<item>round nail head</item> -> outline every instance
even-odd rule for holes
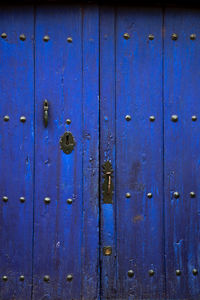
[[[171,119],[173,122],[177,122],[178,120],[178,116],[177,115],[173,115],[172,114]]]
[[[25,202],[25,197],[20,197],[20,202],[23,203]]]
[[[190,192],[190,196],[191,198],[195,198],[196,195],[195,192],[191,191],[193,192]]]
[[[73,202],[71,198],[68,198],[67,201],[68,204],[72,204],[72,202]]]
[[[67,40],[68,43],[72,43],[73,39],[72,41],[72,37],[68,37]]]
[[[134,271],[133,270],[130,270],[128,271],[128,275],[131,279],[134,275]]]
[[[21,122],[24,123],[26,122],[26,117],[25,116],[21,116],[20,119]]]
[[[126,194],[126,198],[130,198],[131,196],[131,195],[128,191]]]
[[[193,115],[192,117],[192,121],[196,121],[197,120],[197,116]]]
[[[131,37],[130,36],[128,33],[124,33],[123,37],[125,37],[123,38],[127,40]]]
[[[69,119],[67,119],[66,122],[66,124],[70,125],[71,124],[71,120]]]
[[[25,41],[26,40],[26,36],[23,34],[20,35],[20,40],[23,41]]]
[[[176,191],[177,192],[174,192],[173,196],[174,194],[174,198],[178,199],[180,196],[180,194]]]
[[[9,117],[7,114],[5,117],[4,115],[4,121],[7,122],[8,122],[10,118]]]
[[[66,281],[70,281],[68,282],[72,281],[73,277],[72,274],[68,274],[66,279],[68,280]]]
[[[150,198],[152,198],[152,193],[147,193],[147,197]]]
[[[192,273],[194,273],[192,274],[196,276],[198,274],[198,270],[197,269],[193,269]]]
[[[46,34],[43,38],[44,43],[45,42],[48,42],[50,39],[51,38],[47,35]]]
[[[130,121],[131,120],[131,116],[130,115],[126,115],[125,119],[127,120],[125,121]]]
[[[50,280],[50,276],[49,275],[45,275],[44,277],[44,281],[47,282]]]
[[[1,36],[3,39],[7,38],[7,34],[6,33],[2,33]]]
[[[7,281],[8,279],[8,277],[4,275],[3,278],[2,276],[3,281]]]
[[[178,39],[178,35],[175,33],[173,33],[171,37],[173,41],[174,39],[174,41]]]
[[[153,276],[155,272],[153,271],[155,270],[151,269],[149,271],[149,276]]]
[[[25,278],[22,274],[19,279],[21,280],[19,281],[24,281]]]
[[[45,203],[48,204],[52,201],[51,200],[50,197],[45,197],[44,200]]]
[[[5,202],[9,201],[8,200],[8,197],[7,196],[3,196],[2,200]]]
[[[154,35],[153,34],[149,34],[149,40],[153,40],[154,39]]]
[[[179,276],[181,275],[181,271],[179,270],[180,269],[176,270],[176,275]]]
[[[153,122],[155,121],[155,116],[150,116],[149,119],[152,123]]]
[[[196,38],[196,34],[191,34],[190,37],[191,40],[195,40]]]

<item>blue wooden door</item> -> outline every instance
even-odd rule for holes
[[[115,300],[138,299],[200,299],[199,266],[200,262],[199,241],[199,180],[200,176],[199,161],[199,95],[200,11],[192,9],[147,7],[82,5],[5,6],[0,9],[0,97],[0,142],[0,190],[1,194],[0,221],[0,300],[46,300],[111,299]]]

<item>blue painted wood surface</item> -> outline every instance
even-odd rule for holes
[[[116,21],[116,165],[117,237],[117,299],[161,299],[164,295],[164,259],[163,220],[163,136],[162,85],[162,13],[161,9],[141,8],[125,8],[121,7],[117,10]],[[132,278],[128,277],[128,270],[133,270],[134,274]],[[131,36],[128,40],[123,37],[125,32]],[[155,37],[152,41],[147,37],[152,33]],[[154,123],[149,120],[149,116],[155,116]],[[130,115],[132,120],[126,121],[125,116]],[[149,276],[149,269],[155,272],[153,276]],[[130,193],[131,197],[126,199],[126,193]],[[152,193],[152,198],[147,197],[147,193]]]
[[[199,184],[200,173],[199,162],[200,158],[199,145],[199,134],[200,130],[199,121],[199,116],[200,106],[199,102],[200,88],[199,56],[200,50],[199,40],[200,34],[199,24],[200,12],[197,10],[166,9],[165,16],[164,69],[164,98],[165,120],[164,124],[165,130],[165,142],[164,146],[165,152],[165,229],[166,245],[165,249],[166,259],[166,280],[167,292],[166,297],[169,299],[199,299],[200,295],[200,282],[199,275],[193,275],[193,268],[198,270],[200,261],[199,243],[200,239],[199,200],[200,189]],[[178,122],[171,122],[171,115],[178,115]],[[178,34],[178,38],[176,41],[171,39],[172,32]],[[196,40],[190,40],[190,34],[196,34]],[[180,196],[177,200],[174,196],[174,192],[178,192]],[[194,192],[197,196],[191,199],[190,192]],[[181,270],[181,276],[176,276],[176,270]],[[192,116],[197,116],[197,120],[192,122]]]
[[[0,127],[0,194],[1,194],[0,213],[0,299],[6,300],[14,299],[18,299],[22,300],[31,298],[32,272],[32,238],[33,216],[33,181],[34,155],[34,55],[33,36],[34,32],[33,11],[33,7],[19,7],[12,6],[0,8],[0,31],[7,34],[6,39],[0,38],[0,57],[1,61],[0,66],[0,112],[1,116]],[[26,117],[26,123],[19,122],[21,115]],[[22,42],[19,38],[21,34],[25,34],[26,40]],[[10,118],[8,122],[3,121],[6,114]],[[8,197],[8,202],[2,201],[4,196]],[[20,197],[25,197],[25,202],[20,202]],[[3,276],[7,276],[7,281],[2,280]],[[20,281],[20,276],[24,276],[24,281]]]

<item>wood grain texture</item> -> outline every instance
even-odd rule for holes
[[[118,7],[116,21],[116,188],[117,210],[117,299],[162,299],[164,292],[164,269],[163,212],[163,140],[162,84],[162,13],[160,9],[144,8],[128,8]],[[133,270],[135,275],[131,278],[127,276],[128,270]],[[149,276],[149,269],[154,269],[154,276]],[[149,117],[152,115],[156,117],[154,122],[150,122]],[[125,115],[131,115],[131,120],[126,122]],[[129,33],[130,39],[124,39],[124,33]],[[153,34],[155,38],[150,41],[148,37],[149,34]],[[132,193],[130,198],[126,198],[126,192]],[[147,198],[147,193],[152,193],[152,199]]]
[[[199,39],[200,34],[199,23],[200,12],[196,10],[167,9],[165,13],[165,33],[164,56],[164,89],[165,125],[165,208],[166,247],[165,249],[166,257],[166,267],[167,299],[199,299],[200,291],[200,280],[198,275],[194,276],[192,272],[193,269],[198,269],[200,261],[199,240],[200,240],[199,199],[200,190],[199,183],[200,173],[199,162],[200,158],[199,149],[199,134],[200,130],[199,121],[199,114],[200,106],[199,102],[200,88],[199,82],[200,78],[199,65],[200,64],[199,55],[200,50]],[[175,123],[171,121],[171,115],[178,115],[178,122]],[[178,39],[174,42],[171,38],[172,33],[178,33]],[[190,40],[190,34],[196,34],[196,40]],[[173,195],[177,191],[180,195],[179,199],[175,199]],[[190,198],[190,192],[195,192],[196,198]],[[197,122],[192,121],[193,114],[197,116]],[[181,270],[181,275],[176,277],[176,270]]]
[[[113,176],[114,192],[115,190],[115,175],[116,171],[115,166],[115,8],[105,7],[101,7],[100,20],[100,139],[100,161],[101,173],[102,175],[102,166],[106,160],[110,160],[114,171]],[[102,194],[101,192],[101,216],[100,214],[101,220],[100,232],[101,242],[100,246],[101,248],[101,294],[103,299],[114,299],[117,297],[116,290],[116,233],[115,226],[116,228],[115,217],[116,203],[115,192],[112,197],[113,204],[107,204],[103,203]],[[104,246],[112,246],[112,254],[109,256],[104,256],[102,250]],[[103,177],[101,176],[100,181],[100,188],[102,192]]]
[[[0,179],[0,195],[1,199],[0,208],[0,286],[0,299],[6,300],[15,299],[23,300],[31,298],[32,268],[32,241],[33,219],[33,169],[34,159],[33,157],[34,149],[34,71],[33,38],[34,28],[32,7],[20,7],[11,6],[0,8],[0,31],[7,33],[7,38],[4,39],[0,38],[0,55],[1,59],[0,68],[0,113],[1,117],[0,124],[0,170],[1,174]],[[26,40],[22,42],[19,38],[20,34],[26,34]],[[26,123],[19,122],[21,115],[26,117]],[[9,201],[5,202],[2,201],[2,196],[7,196]],[[10,117],[8,122],[3,121],[6,114]],[[2,280],[2,276],[8,276],[7,282]],[[25,197],[25,203],[20,202],[20,197]],[[25,277],[24,281],[18,280],[21,275]]]

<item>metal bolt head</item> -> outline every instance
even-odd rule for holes
[[[4,121],[7,122],[8,122],[10,118],[9,117],[7,114],[5,117],[4,115]]]
[[[7,34],[6,33],[2,33],[1,36],[3,39],[7,38]]]
[[[112,247],[110,246],[107,246],[103,247],[103,254],[106,256],[110,256],[112,253]]]
[[[154,35],[153,34],[149,34],[148,38],[150,39],[148,40],[153,40],[154,39]]]
[[[131,120],[131,116],[130,115],[126,115],[125,117],[126,121],[130,121]]]
[[[153,276],[155,273],[153,269],[150,269],[148,273],[149,273],[149,276]]]
[[[174,41],[178,39],[178,35],[175,33],[174,32],[171,36],[172,40],[174,40]]]
[[[134,271],[132,270],[128,270],[128,275],[131,279],[134,275]]]
[[[177,115],[173,115],[172,114],[171,119],[173,122],[177,122],[178,120],[178,116]]]
[[[191,34],[190,37],[191,40],[195,40],[196,38],[196,34]]]
[[[5,203],[6,202],[8,201],[8,197],[7,196],[3,196],[2,199]]]
[[[180,196],[180,195],[177,191],[173,193],[174,198],[178,199]]]
[[[130,36],[128,33],[124,33],[123,37],[125,37],[123,38],[127,40],[131,37]]]
[[[69,119],[67,119],[66,122],[66,124],[70,125],[71,124],[71,120]]]
[[[191,191],[193,192],[190,192],[190,196],[191,198],[195,198],[196,196],[195,192]]]
[[[25,41],[26,40],[26,36],[24,34],[20,34],[20,39],[21,41]]]
[[[179,270],[176,270],[176,275],[179,276],[181,275],[181,270],[177,269]]]
[[[131,197],[131,193],[127,192],[126,194],[126,198],[130,198]]]
[[[73,278],[73,275],[72,274],[68,274],[66,278],[67,280],[67,281],[71,282]]]
[[[25,278],[24,275],[21,275],[19,278],[20,281],[24,281]]]
[[[25,197],[20,197],[20,202],[24,203],[25,201]]]
[[[67,201],[68,204],[72,204],[73,200],[70,198],[68,198]]]
[[[149,199],[152,198],[153,194],[152,196],[152,193],[147,193],[147,196]]]
[[[46,34],[43,38],[44,43],[45,42],[48,42],[50,39],[51,38],[47,35]]]
[[[73,39],[72,41],[72,37],[68,37],[67,40],[68,43],[72,43]]]
[[[192,117],[192,121],[196,121],[197,120],[197,116],[193,115]]]
[[[45,203],[48,204],[52,201],[51,200],[50,197],[45,197],[44,200]]]
[[[49,282],[50,278],[50,276],[49,275],[45,275],[43,279],[44,279],[45,282]]]
[[[24,123],[26,122],[26,117],[25,116],[21,116],[20,119],[21,122]]]
[[[7,281],[8,279],[8,277],[4,275],[3,278],[2,276],[3,281]]]
[[[155,116],[150,116],[149,119],[152,123],[153,122],[155,121]]]
[[[198,270],[197,269],[193,269],[192,273],[194,273],[192,274],[196,276],[198,274]]]

